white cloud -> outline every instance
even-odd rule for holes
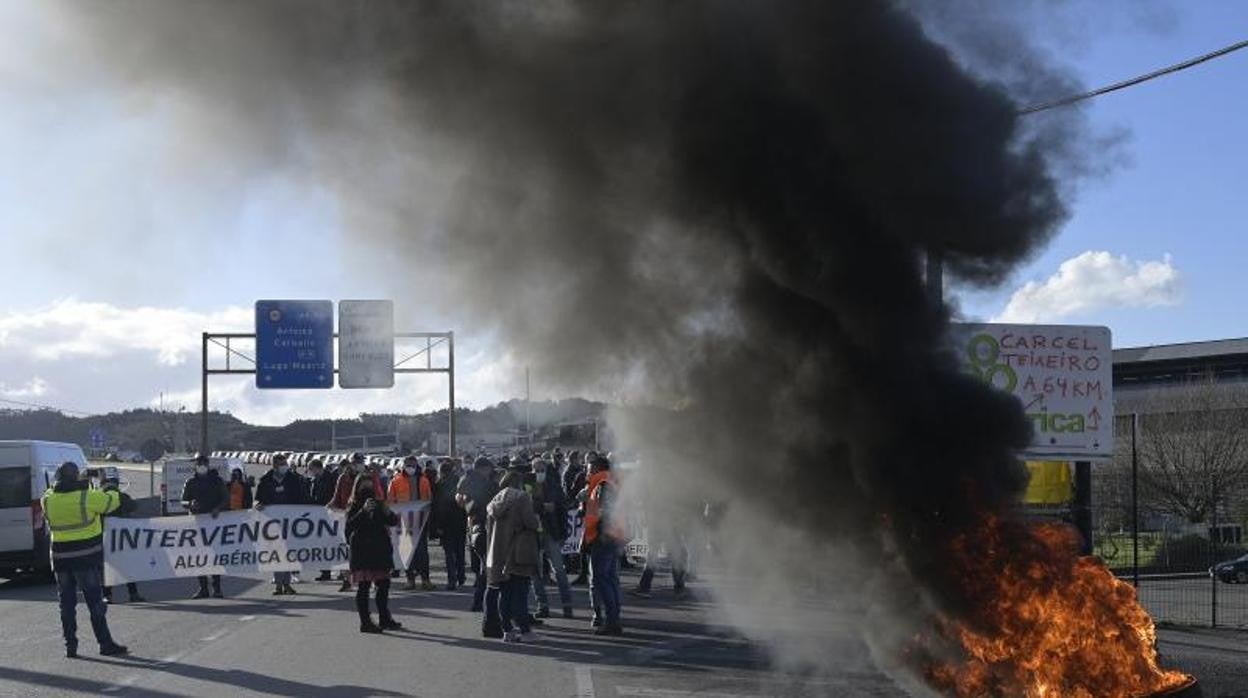
[[[1181,275],[1168,254],[1159,261],[1132,261],[1124,255],[1115,256],[1105,251],[1087,251],[1062,263],[1057,272],[1042,282],[1030,281],[1014,293],[1001,313],[993,318],[993,322],[1036,323],[1057,321],[1075,315],[1113,308],[1142,308],[1177,305],[1182,298]]]
[[[198,413],[200,403],[201,332],[250,332],[253,324],[253,309],[235,306],[208,312],[166,307],[126,307],[100,302],[85,302],[70,298],[31,310],[16,310],[0,315],[0,397],[15,400],[37,399],[54,407],[78,411],[101,412],[157,405]],[[228,412],[257,424],[284,424],[299,417],[354,417],[363,412],[417,413],[445,409],[448,398],[445,374],[396,375],[395,388],[387,390],[262,390],[255,388],[253,376],[212,376],[209,382],[209,409]],[[471,336],[457,333],[456,405],[480,407],[523,394],[524,367],[512,354],[497,351],[493,336]],[[224,351],[210,346],[210,365],[222,366]],[[248,355],[253,351],[249,342],[233,345]],[[552,397],[538,388],[533,395],[537,399]]]
[[[38,376],[34,376],[22,386],[13,387],[0,381],[0,395],[6,398],[15,399],[30,398],[43,396],[49,392],[49,384],[42,378]]]
[[[207,328],[222,331],[244,331],[252,325],[252,309],[235,307],[212,313],[199,313],[183,309],[149,307],[123,308],[101,302],[83,302],[69,297],[29,312],[12,312],[0,317],[0,348],[8,355],[26,355],[41,361],[58,361],[77,357],[106,358],[130,351],[151,353],[160,365],[179,366],[200,350],[200,333]]]

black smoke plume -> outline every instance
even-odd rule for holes
[[[1008,511],[1025,481],[1013,454],[1030,436],[1019,405],[960,374],[944,340],[950,311],[925,295],[921,265],[928,251],[942,254],[948,274],[969,284],[996,284],[1047,240],[1064,218],[1078,120],[1021,121],[1007,86],[969,73],[901,6],[885,1],[365,2],[113,2],[64,5],[65,18],[91,47],[86,73],[136,96],[133,109],[159,103],[178,119],[182,147],[233,163],[244,174],[275,172],[333,196],[362,260],[399,259],[398,299],[440,304],[462,334],[493,335],[544,380],[568,392],[588,390],[632,406],[616,413],[614,427],[664,485],[652,511],[689,513],[703,499],[728,505],[718,541],[731,570],[752,579],[749,591],[725,590],[725,613],[749,631],[812,583],[860,612],[887,613],[901,638],[935,609],[956,613],[983,600],[966,596],[949,565],[949,541],[990,512]],[[1069,82],[1011,41],[1012,80],[1052,86]],[[818,664],[818,642],[796,651],[771,635],[780,657]],[[807,625],[807,636],[833,633],[827,625]]]

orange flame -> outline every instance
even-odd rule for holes
[[[997,696],[1103,698],[1149,696],[1184,687],[1193,680],[1181,672],[1164,670],[1158,667],[1153,620],[1140,605],[1133,587],[1117,579],[1097,558],[1077,556],[1077,534],[1067,526],[1052,524],[1027,524],[991,517],[979,529],[959,537],[953,545],[953,557],[965,574],[961,584],[975,606],[963,621],[944,618],[938,621],[935,638],[920,638],[920,644],[930,647],[933,639],[950,641],[960,657],[928,660],[923,672],[929,683],[946,693],[961,697]]]

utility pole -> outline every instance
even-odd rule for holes
[[[453,331],[447,334],[448,342],[448,456],[453,458],[457,456],[455,419],[455,371],[454,348],[454,335]]]
[[[1132,523],[1132,537],[1133,559],[1132,566],[1133,584],[1138,590],[1139,584],[1139,524],[1138,501],[1138,464],[1137,443],[1138,413],[1132,413],[1131,432],[1131,462],[1132,474],[1131,497]]]
[[[1215,475],[1211,484],[1212,492],[1212,516],[1213,526],[1210,532],[1210,568],[1217,564],[1219,555],[1219,544],[1221,535],[1218,508],[1218,498],[1219,494],[1218,481]],[[1218,580],[1216,575],[1211,574],[1211,628],[1218,628]]]
[[[525,432],[526,436],[525,440],[527,445],[531,447],[532,443],[531,416],[531,402],[530,379],[530,370],[526,365],[525,372],[526,393],[525,402]]]
[[[201,336],[201,416],[200,443],[200,453],[205,454],[209,453],[208,442],[208,365],[207,361],[208,345],[208,332],[203,332]],[[162,394],[162,408],[163,406],[163,392]]]

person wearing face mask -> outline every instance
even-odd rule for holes
[[[283,454],[276,454],[273,459],[271,469],[262,476],[256,488],[254,508],[259,512],[269,505],[301,504],[305,502],[304,489],[299,477],[291,471]],[[272,595],[293,595],[297,593],[291,585],[291,572],[274,572],[273,577],[274,590]]]
[[[420,468],[418,460],[415,456],[406,456],[403,467],[389,484],[387,499],[391,504],[420,501],[432,501],[432,487]],[[422,529],[411,564],[406,571],[407,583],[405,590],[416,590],[415,577],[419,572],[422,580],[421,588],[427,591],[435,588],[430,579],[428,545],[429,525]]]
[[[399,525],[399,517],[377,498],[374,484],[366,473],[356,478],[346,514],[345,534],[349,547],[350,581],[357,585],[356,604],[360,619],[360,633],[380,633],[384,630],[396,630],[402,627],[390,614],[388,602],[393,562],[393,547],[387,527]],[[379,622],[372,623],[369,606],[369,593],[372,586],[376,587],[375,599]]]
[[[571,587],[565,569],[562,552],[563,544],[568,535],[567,524],[567,501],[553,463],[545,459],[535,459],[532,464],[533,472],[532,496],[542,526],[538,542],[543,561],[539,564],[539,573],[533,580],[534,590],[538,604],[537,619],[550,618],[549,600],[546,586],[545,571],[547,563],[554,572],[562,606],[563,618],[574,618]]]
[[[226,484],[215,469],[209,467],[209,457],[199,453],[195,458],[195,473],[185,483],[181,497],[182,506],[191,515],[210,515],[214,518],[229,505],[229,496]],[[211,597],[216,598],[223,598],[220,575],[211,575],[212,591],[210,595],[208,587],[209,576],[198,576],[199,589],[191,598],[200,599]]]

